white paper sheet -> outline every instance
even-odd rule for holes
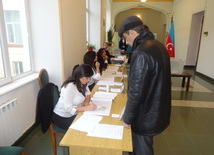
[[[97,84],[98,85],[106,85],[113,86],[114,85],[114,81],[100,80],[99,80]]]
[[[120,116],[119,114],[112,114],[112,117],[117,118],[121,117]]]
[[[109,116],[110,114],[111,106],[112,104],[112,100],[110,99],[105,99],[95,98],[91,98],[92,102],[93,103],[97,105],[97,109],[96,109],[93,111],[85,111],[84,114],[91,114],[96,115]]]
[[[116,125],[102,124],[97,124],[97,126],[90,132],[88,132],[87,136],[99,137],[102,138],[117,139],[121,140],[123,136],[123,126]]]
[[[107,90],[106,88],[108,87],[99,87],[98,90],[108,91]]]
[[[70,128],[81,131],[85,132],[89,132],[94,129],[97,124],[101,121],[102,117],[103,116],[87,115],[83,115],[68,128]]]
[[[120,64],[114,64],[114,66],[119,67],[123,66]]]
[[[111,88],[110,91],[115,93],[119,93],[123,91],[121,88]]]
[[[114,81],[114,77],[109,77],[105,76],[107,77],[103,76],[105,77],[102,76],[100,80],[101,81]]]
[[[111,72],[110,74],[102,74],[101,79],[102,81],[102,79],[105,80],[111,78],[111,79],[113,82],[116,75],[114,73],[113,76]]]
[[[95,92],[95,95],[94,93],[93,98],[97,98],[108,99],[114,99],[117,95],[117,93],[103,92]]]
[[[119,86],[123,86],[123,82],[114,82],[114,85]]]

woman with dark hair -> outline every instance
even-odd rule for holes
[[[108,63],[109,59],[108,61],[108,55],[107,57],[105,48],[100,48],[97,53],[98,61],[100,64],[100,72],[101,74],[103,70],[104,72],[107,68]]]
[[[116,57],[115,56],[110,54],[109,50],[111,46],[108,42],[104,42],[103,44],[103,48],[105,48],[106,54],[107,55],[109,60],[112,58]],[[111,64],[111,61],[108,61],[109,64]]]
[[[93,74],[90,81],[88,82],[88,86],[90,90],[92,90],[98,80],[100,80],[101,74],[100,76],[100,71],[99,66],[100,68],[100,64],[101,63],[97,62],[97,55],[95,51],[90,51],[86,52],[83,59],[84,63],[85,64],[86,64],[90,65],[93,71]]]
[[[75,118],[78,112],[83,111],[89,111],[97,109],[95,104],[89,104],[90,102],[90,91],[87,85],[87,84],[90,80],[90,78],[93,74],[93,69],[92,71],[91,66],[84,64],[77,66],[72,75],[62,84],[60,96],[59,100],[54,109],[53,116],[53,122],[59,127],[63,129],[68,129],[71,124]]]

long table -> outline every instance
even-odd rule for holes
[[[111,139],[94,137],[87,136],[87,133],[69,128],[59,145],[64,146],[68,146],[70,155],[122,155],[122,151],[132,152],[132,142],[131,129],[125,128],[124,128],[122,140]],[[120,114],[127,100],[127,96],[126,93],[118,93],[112,104],[111,110],[109,116],[103,116],[103,118],[100,123],[103,124],[118,125],[122,125],[122,121],[121,121],[117,118],[111,117],[113,113],[114,114]],[[83,112],[79,112],[77,116],[74,121],[74,122],[79,118],[82,116]],[[98,92],[98,86],[95,86],[92,92],[92,96],[97,90]]]

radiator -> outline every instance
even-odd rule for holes
[[[0,146],[9,146],[13,144],[21,135],[21,130],[20,125],[18,103],[16,98],[14,99],[13,99],[1,104],[0,107]]]

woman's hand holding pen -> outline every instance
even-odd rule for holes
[[[96,109],[97,108],[96,104],[93,104],[89,103],[91,104],[86,104],[82,106],[78,107],[76,107],[76,108],[78,112],[85,111],[92,111]]]
[[[90,104],[86,106],[86,111],[92,111],[96,109],[97,108],[96,104]]]

